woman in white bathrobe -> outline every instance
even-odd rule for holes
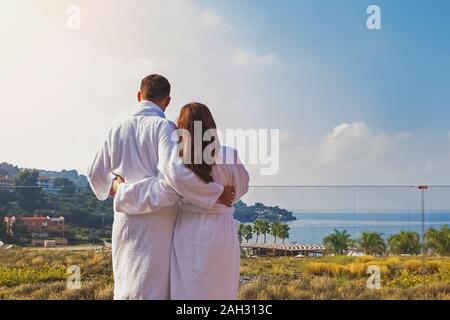
[[[218,203],[214,204],[211,209],[203,209],[192,203],[181,198],[179,202],[179,210],[174,233],[170,267],[170,297],[175,300],[186,299],[211,300],[222,299],[230,300],[236,299],[239,282],[240,258],[240,250],[238,238],[238,231],[239,223],[233,218],[234,208]],[[248,190],[249,176],[245,168],[239,160],[237,153],[234,149],[218,145],[217,137],[211,142],[203,142],[200,149],[195,149],[195,143],[190,143],[194,138],[194,128],[199,129],[200,122],[202,135],[208,131],[214,133],[216,126],[213,118],[209,110],[205,105],[198,103],[190,103],[182,108],[178,120],[177,128],[182,130],[180,147],[172,156],[169,165],[168,183],[177,191],[182,194],[187,181],[179,181],[185,177],[175,173],[183,166],[187,166],[192,172],[206,183],[213,182],[227,186],[234,186],[236,203]],[[126,190],[133,190],[137,186],[129,185],[121,189],[122,198],[126,199]],[[195,161],[195,151],[202,151],[201,161]],[[139,210],[139,204],[134,204],[127,209]],[[145,183],[141,183],[139,188],[145,188]],[[207,159],[207,154],[211,155],[211,159]],[[133,215],[139,212],[128,212]]]

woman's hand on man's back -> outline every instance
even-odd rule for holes
[[[229,207],[231,207],[235,198],[235,190],[233,186],[225,186],[223,192],[219,198],[219,203],[223,204]]]

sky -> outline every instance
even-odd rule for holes
[[[165,74],[172,84],[172,101],[166,116],[174,121],[181,106],[188,102],[201,101],[210,107],[220,129],[280,129],[280,165],[277,175],[262,176],[258,166],[249,166],[252,186],[350,185],[414,185],[423,184],[450,185],[450,2],[443,0],[419,1],[350,0],[344,1],[308,0],[244,0],[191,1],[187,0],[119,0],[114,2],[102,0],[40,0],[0,0],[0,160],[26,167],[55,170],[74,169],[84,173],[110,128],[118,124],[133,113],[140,81],[147,73]],[[369,30],[366,25],[368,5],[377,4],[381,10],[381,30]],[[67,27],[69,5],[76,5],[80,10],[80,30]]]

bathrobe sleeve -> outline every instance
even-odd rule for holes
[[[143,214],[157,211],[164,207],[172,206],[177,202],[178,195],[165,180],[163,175],[161,174],[157,177],[147,177],[135,183],[121,183],[114,197],[114,208],[115,212],[119,212],[127,214]]]
[[[158,163],[159,177],[148,177],[134,183],[124,183],[120,185],[115,196],[114,203],[115,210],[128,214],[140,214],[153,212],[165,206],[169,206],[175,203],[179,193],[186,200],[202,208],[209,209],[215,204],[222,193],[224,188],[221,184],[215,182],[209,183],[205,183],[183,164],[177,155],[176,135],[174,133],[174,125],[169,122],[165,122],[159,135],[158,154]]]
[[[112,172],[111,163],[111,145],[110,136],[104,143],[101,149],[97,153],[92,163],[88,169],[87,174],[87,178],[92,190],[98,199],[102,201],[106,200],[108,198],[113,181],[115,177]]]

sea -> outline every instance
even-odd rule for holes
[[[422,217],[420,213],[366,213],[362,214],[350,213],[293,213],[297,220],[287,222],[290,228],[289,232],[290,237],[284,242],[310,244],[321,244],[324,237],[331,233],[336,229],[340,231],[345,230],[351,235],[353,239],[357,239],[363,231],[375,231],[383,233],[383,238],[387,239],[391,235],[399,232],[403,230],[408,231],[413,231],[422,234]],[[432,227],[439,228],[445,224],[450,224],[450,213],[431,213],[425,215],[425,229]],[[267,241],[273,242],[273,238],[267,234]],[[256,241],[256,235],[254,235],[252,241]],[[262,242],[262,235],[258,240]]]

